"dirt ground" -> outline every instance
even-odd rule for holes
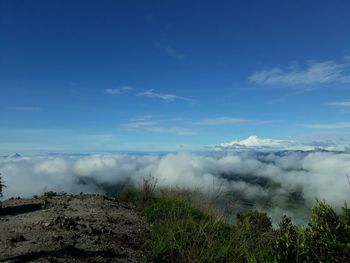
[[[101,196],[89,195],[63,195],[46,199],[42,198],[36,199],[23,199],[7,200],[2,203],[3,208],[0,217],[0,262],[144,262],[143,249],[143,240],[147,231],[145,222],[135,208],[130,204],[116,201]]]

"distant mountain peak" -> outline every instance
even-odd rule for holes
[[[19,153],[15,153],[8,156],[10,158],[21,158],[22,157]]]

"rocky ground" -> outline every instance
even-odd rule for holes
[[[135,208],[129,203],[118,202],[101,196],[89,195],[61,195],[48,198],[6,200],[2,204],[3,208],[0,217],[0,262],[132,262],[143,262],[143,241],[147,231],[145,222]]]

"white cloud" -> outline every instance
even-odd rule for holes
[[[331,102],[327,104],[331,106],[342,107],[350,107],[350,101],[341,101],[337,102]]]
[[[194,101],[191,99],[179,96],[172,94],[168,94],[158,93],[153,90],[155,89],[150,89],[145,91],[137,93],[136,96],[141,96],[151,98],[158,98],[163,100],[167,102],[171,102],[175,100],[179,100]]]
[[[296,86],[309,86],[331,84],[339,84],[350,83],[350,79],[349,64],[345,63],[332,61],[322,61],[321,62],[309,61],[305,67],[301,67],[293,65],[285,69],[278,67],[273,68],[256,72],[249,77],[249,81],[252,83],[262,85]]]
[[[112,89],[105,89],[105,93],[109,94],[110,95],[119,95],[127,93],[133,90],[134,89],[130,86],[123,86],[118,88]]]
[[[40,107],[32,106],[18,106],[16,107],[11,107],[7,108],[10,110],[21,111],[40,111],[41,109]]]
[[[214,146],[215,149],[219,150],[228,151],[243,150],[247,150],[280,151],[285,151],[283,150],[292,151],[298,150],[303,151],[315,151],[319,150],[334,151],[339,152],[348,151],[348,144],[344,141],[340,141],[337,143],[334,141],[329,139],[314,141],[299,142],[292,140],[261,139],[256,136],[249,136],[248,138],[241,140],[235,140],[228,142],[222,143]],[[208,146],[208,148],[214,148],[209,146]]]
[[[285,140],[265,139],[261,139],[256,136],[250,136],[246,139],[242,140],[235,140],[230,142],[222,143],[216,146],[218,148],[224,150],[249,149],[289,149],[296,146],[297,143],[293,141]]]
[[[310,124],[304,126],[308,128],[319,129],[341,129],[350,128],[350,122],[338,122],[334,123],[329,123],[311,124]]]

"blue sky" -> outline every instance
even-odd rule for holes
[[[350,139],[350,5],[348,1],[17,1],[0,0],[0,152],[49,151],[128,151],[199,150],[226,142],[243,140],[253,134],[261,138],[314,143],[326,141],[335,144],[349,145]]]

